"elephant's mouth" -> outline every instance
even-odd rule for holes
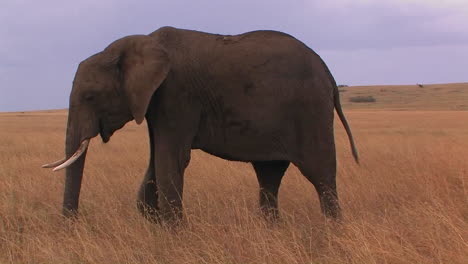
[[[106,128],[103,123],[102,120],[99,120],[99,133],[101,137],[103,142],[106,143],[109,141],[111,136],[112,136],[113,132],[112,132],[107,129]]]

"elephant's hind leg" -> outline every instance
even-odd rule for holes
[[[287,169],[290,163],[289,161],[260,161],[256,162],[252,162],[254,169],[256,173],[259,184],[260,190],[259,192],[260,206],[262,212],[266,217],[268,219],[276,219],[279,217],[278,206],[278,193],[280,184],[285,172]]]
[[[323,152],[321,156],[316,156],[309,162],[301,164],[296,164],[302,173],[314,186],[318,194],[322,212],[324,215],[333,219],[338,219],[340,216],[340,208],[338,198],[336,183],[336,162],[334,154]]]

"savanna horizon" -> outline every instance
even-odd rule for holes
[[[98,137],[91,141],[85,168],[79,218],[75,223],[60,216],[63,191],[63,172],[54,173],[39,167],[44,163],[63,156],[67,114],[65,110],[16,113],[0,113],[0,164],[0,259],[1,263],[275,263],[464,263],[468,257],[467,159],[468,151],[468,83],[430,85],[341,87],[341,101],[360,152],[361,166],[354,164],[345,132],[340,122],[335,118],[335,133],[338,163],[337,181],[343,213],[342,224],[326,221],[322,216],[315,188],[292,165],[287,171],[280,190],[280,211],[283,221],[272,226],[262,219],[258,207],[258,184],[251,164],[225,161],[200,151],[192,151],[192,159],[185,176],[184,206],[187,224],[175,232],[146,221],[136,209],[136,194],[148,164],[148,142],[145,124],[138,126],[132,121],[114,135],[108,144],[102,144]],[[352,103],[350,97],[371,96],[377,100],[372,103]]]

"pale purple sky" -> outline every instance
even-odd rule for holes
[[[339,84],[357,85],[468,82],[468,1],[464,0],[290,0],[243,0],[229,1],[207,0],[135,0],[131,1],[117,0],[0,0],[0,111],[14,111],[67,108],[72,81],[79,62],[100,51],[113,41],[124,36],[134,34],[147,34],[162,26],[171,26],[224,34],[235,34],[258,29],[270,29],[284,31],[296,37],[313,49],[325,60]]]

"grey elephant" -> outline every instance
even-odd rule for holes
[[[81,62],[75,76],[70,97],[66,141],[66,158],[42,167],[57,167],[53,170],[66,169],[63,214],[72,217],[77,213],[84,164],[89,140],[99,134],[104,142],[108,142],[113,133],[133,119],[140,125],[146,118],[150,145],[150,161],[138,195],[137,206],[144,216],[154,220],[172,222],[182,219],[182,201],[185,169],[189,164],[191,149],[199,149],[226,160],[251,162],[258,178],[260,190],[260,207],[267,217],[278,217],[278,191],[283,175],[291,162],[296,165],[304,176],[314,185],[319,197],[322,211],[326,216],[337,218],[340,214],[336,184],[336,159],[333,122],[335,109],[347,133],[354,158],[358,163],[358,156],[350,130],[341,108],[337,86],[328,68],[319,56],[304,44],[288,34],[274,31],[257,31],[236,35],[219,35],[164,26],[148,35],[133,35],[122,38],[112,43],[102,51]]]

